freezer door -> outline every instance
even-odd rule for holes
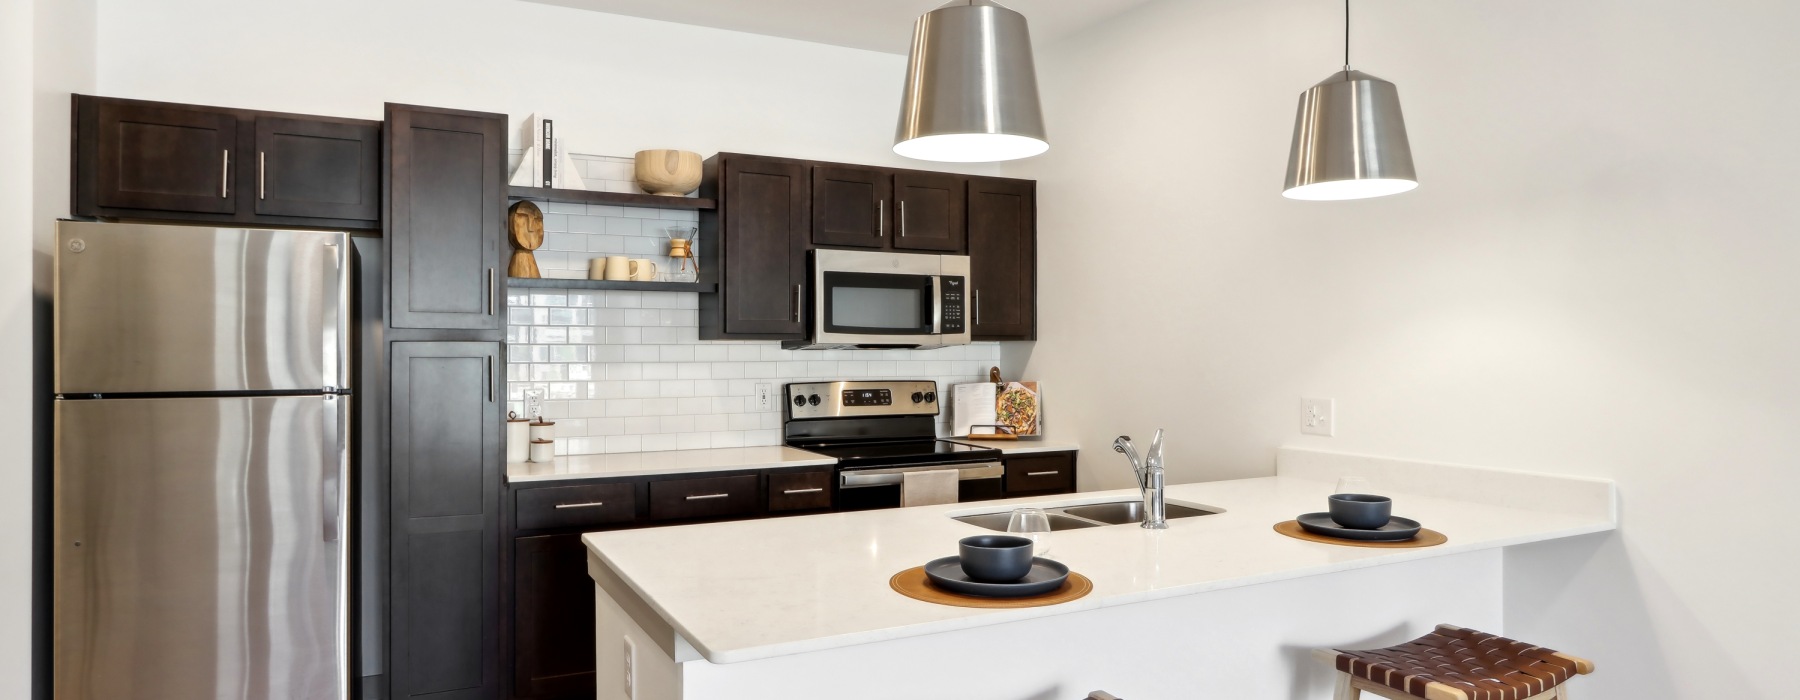
[[[55,391],[62,394],[163,392],[296,391],[345,386],[347,235],[337,232],[61,222],[58,231],[55,313],[56,344]]]
[[[301,397],[127,399],[56,401],[54,544],[54,698],[64,700],[343,700],[348,697],[350,666],[345,548],[347,398]]]

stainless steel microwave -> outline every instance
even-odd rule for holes
[[[812,294],[807,325],[810,337],[804,341],[784,341],[783,347],[805,349],[896,348],[933,348],[970,343],[967,311],[969,264],[968,256],[816,249],[810,253],[809,269]]]

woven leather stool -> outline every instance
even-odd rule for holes
[[[1386,648],[1369,650],[1317,650],[1316,655],[1338,671],[1334,700],[1357,700],[1364,691],[1391,700],[1422,698],[1429,700],[1566,700],[1568,696],[1562,684],[1576,675],[1592,673],[1594,665],[1587,660],[1492,634],[1440,624],[1434,632],[1413,641]]]

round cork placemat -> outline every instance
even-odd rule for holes
[[[1377,548],[1413,548],[1434,546],[1447,542],[1447,537],[1441,533],[1428,529],[1421,529],[1417,535],[1411,539],[1399,541],[1360,541],[1319,535],[1304,530],[1295,519],[1275,524],[1274,530],[1283,535],[1297,539],[1314,542],[1338,545]]]
[[[936,604],[975,608],[992,608],[999,609],[1036,607],[1054,605],[1082,598],[1092,590],[1092,581],[1079,573],[1071,572],[1061,588],[1041,595],[1010,598],[993,598],[967,595],[946,591],[932,585],[925,573],[924,566],[919,566],[899,572],[890,578],[890,586],[897,592],[910,598]]]

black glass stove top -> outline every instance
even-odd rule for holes
[[[790,446],[838,459],[840,468],[859,468],[923,464],[972,462],[999,458],[1001,451],[990,447],[979,447],[936,439],[868,442],[789,442]]]

